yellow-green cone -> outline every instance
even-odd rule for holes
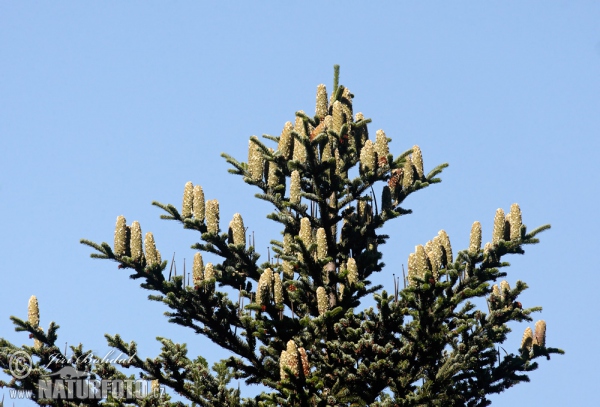
[[[422,153],[419,146],[414,144],[413,149],[412,158],[412,162],[416,170],[419,179],[423,179],[424,177],[424,173],[423,160]]]
[[[352,95],[348,88],[344,88],[344,89],[342,93],[342,99],[346,99],[344,100],[348,103],[342,103],[343,110],[345,117],[345,121],[349,123],[351,123],[353,114],[352,107]]]
[[[288,376],[284,368],[288,367],[289,361],[289,356],[286,350],[285,350],[281,352],[280,359],[280,378],[281,382],[286,380]]]
[[[434,244],[430,239],[424,247],[426,255],[429,260],[429,265],[431,266],[431,270],[434,277],[437,281],[440,264]]]
[[[194,286],[198,286],[204,278],[204,268],[203,259],[201,253],[197,252],[199,253],[195,253],[193,261],[193,284]]]
[[[319,260],[323,260],[327,257],[328,251],[326,235],[326,232],[324,228],[319,228],[317,231],[316,235],[317,245],[317,259]]]
[[[414,279],[417,274],[416,272],[417,268],[417,263],[416,254],[414,253],[410,253],[408,258],[407,265],[407,275],[408,283],[412,285],[413,283],[414,285]]]
[[[518,204],[515,203],[511,205],[510,212],[510,240],[517,240],[521,238],[522,214],[520,208]]]
[[[521,347],[521,349],[524,349],[531,350],[533,343],[533,333],[531,328],[527,327],[522,338]]]
[[[293,160],[299,161],[301,163],[305,163],[307,156],[306,150],[304,146],[298,139],[294,138],[293,156]],[[302,118],[297,116],[295,122],[294,130],[298,135],[302,136],[306,136],[304,126],[304,122]],[[303,111],[299,111],[300,113],[304,113]]]
[[[535,331],[533,339],[533,344],[543,347],[545,347],[546,339],[546,324],[544,320],[540,320],[536,322],[535,327]]]
[[[319,315],[323,315],[328,309],[328,300],[326,292],[324,288],[322,287],[318,287],[316,291],[317,299],[317,303],[319,314]]]
[[[145,253],[146,261],[147,265],[160,264],[161,260],[160,254],[156,248],[155,241],[152,232],[147,232],[145,236],[144,247],[145,245]]]
[[[114,237],[114,254],[117,256],[126,256],[129,246],[127,227],[126,223],[126,219],[122,216],[118,216],[117,218]]]
[[[206,202],[206,216],[207,232],[215,234],[219,232],[219,204],[218,200],[214,199],[215,200],[210,200]]]
[[[273,280],[273,271],[269,268],[264,270],[259,279],[256,295],[256,300],[258,304],[263,305],[267,305],[271,297],[272,284]]]
[[[195,185],[193,191],[193,210],[194,218],[202,222],[204,221],[205,217],[205,202],[204,193],[202,187],[198,185]]]
[[[340,101],[336,101],[333,103],[332,114],[332,130],[339,135],[341,128],[344,123],[344,119],[343,106]]]
[[[374,147],[380,164],[382,164],[382,159],[385,159],[385,163],[387,163],[387,157],[389,153],[388,139],[384,131],[380,129],[376,133],[376,139]]]
[[[445,255],[444,260],[444,264],[447,268],[449,266],[448,265],[452,264],[453,260],[452,250],[449,237],[445,231],[441,230],[437,233],[440,238],[440,242],[442,247],[443,247]]]
[[[501,297],[500,288],[499,290],[498,285],[494,284],[492,288],[492,292],[494,296],[499,297]]]
[[[293,138],[291,134],[293,127],[292,123],[288,121],[285,124],[280,137],[278,145],[278,149],[283,157],[288,160],[292,157],[293,151],[294,142]]]
[[[288,354],[287,365],[292,371],[294,375],[298,375],[298,350],[296,345],[294,341],[292,340],[288,340],[286,350]]]
[[[274,287],[274,296],[275,304],[279,306],[283,304],[283,290],[281,278],[279,274],[280,273],[273,273]]]
[[[210,280],[216,277],[213,264],[211,263],[207,263],[204,272],[204,279],[206,280]]]
[[[285,255],[291,255],[292,253],[291,245],[293,241],[292,235],[286,232],[283,239],[283,250]],[[285,260],[283,262],[283,267],[284,275],[289,279],[293,279],[294,275],[294,267],[289,261]]]
[[[402,185],[403,189],[407,189],[411,187],[414,181],[413,166],[410,156],[409,155],[406,159],[403,169]]]
[[[355,285],[358,281],[358,270],[356,262],[354,258],[350,257],[348,260],[347,265],[348,274],[347,276],[348,282],[351,286]]]
[[[473,255],[478,253],[481,247],[482,239],[482,232],[481,225],[479,221],[475,221],[472,226],[470,237],[469,252]]]
[[[193,186],[192,182],[186,182],[184,189],[183,197],[182,210],[181,215],[183,219],[189,218],[192,216],[193,206]]]
[[[509,283],[505,280],[502,280],[500,284],[500,292],[502,297],[504,298],[511,291]]]
[[[130,239],[130,251],[132,259],[136,262],[140,262],[143,256],[142,239],[142,234],[141,227],[138,221],[133,221],[130,230],[131,234]]]
[[[40,318],[38,301],[36,297],[37,296],[31,296],[28,303],[28,321],[32,326],[37,327],[39,326]]]
[[[232,226],[233,238],[233,243],[236,245],[246,245],[246,234],[244,225],[243,220],[241,214],[237,213],[234,214],[231,226]]]
[[[268,166],[267,183],[268,187],[273,188],[277,187],[280,183],[279,169],[277,164],[273,161],[269,161],[265,164]],[[273,152],[272,148],[271,150],[270,148],[271,152]]]
[[[322,119],[327,115],[328,111],[328,100],[326,88],[325,84],[321,84],[317,86],[316,103],[316,111],[315,109],[316,116]]]
[[[377,163],[377,158],[375,152],[374,146],[371,140],[367,140],[365,144],[360,153],[360,158],[361,168],[364,173],[371,171],[375,171]]]
[[[494,220],[493,233],[492,240],[492,244],[496,245],[502,240],[504,239],[505,223],[505,216],[504,211],[500,208],[498,208]]]
[[[312,231],[312,230],[309,218],[302,218],[300,221],[300,228],[299,235],[298,235],[304,244],[307,249],[308,249],[313,242]]]
[[[252,180],[257,181],[262,181],[265,162],[264,158],[260,149],[256,143],[251,140],[258,140],[256,136],[252,136],[249,141],[248,160],[248,169]]]
[[[300,191],[301,193],[301,187],[300,176],[299,171],[295,170],[291,172],[290,193],[290,202],[294,204],[299,204],[301,200]]]
[[[415,249],[417,274],[421,278],[423,278],[426,272],[429,270],[428,259],[425,249],[422,245],[417,245]]]

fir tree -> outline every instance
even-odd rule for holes
[[[510,322],[533,321],[530,315],[541,307],[524,308],[517,298],[528,286],[520,280],[512,289],[505,280],[506,254],[524,254],[523,246],[538,243],[537,234],[551,226],[546,225],[529,232],[523,223],[519,206],[514,203],[506,214],[501,208],[496,211],[491,241],[482,245],[482,230],[479,221],[473,224],[468,248],[454,253],[448,235],[442,230],[427,243],[417,245],[408,259],[406,277],[395,280],[391,294],[370,282],[371,274],[384,271],[380,248],[389,237],[377,232],[387,222],[412,212],[402,206],[408,196],[438,182],[445,163],[426,172],[418,145],[394,157],[387,144],[391,141],[381,129],[371,138],[367,127],[371,120],[353,111],[353,94],[338,82],[338,66],[330,96],[324,84],[317,87],[316,112],[312,117],[301,111],[285,124],[280,137],[250,138],[247,163],[222,154],[232,167],[229,171],[260,190],[256,197],[272,204],[275,211],[266,217],[281,224],[282,236],[271,242],[275,256],[261,263],[252,241],[248,239],[241,213],[234,215],[227,228],[220,218],[218,200],[205,201],[203,188],[190,182],[185,185],[181,212],[173,204],[152,203],[165,211],[161,218],[180,222],[184,229],[198,231],[192,279],[167,273],[168,262],[162,259],[151,233],[143,234],[138,221],[128,226],[124,217],[118,217],[113,244],[80,241],[98,251],[91,257],[112,260],[154,294],[148,298],[166,304],[170,322],[192,329],[233,354],[210,368],[204,358],[189,359],[187,346],[161,337],[162,351],[156,358],[140,359],[134,342],[127,342],[118,335],[106,335],[108,344],[132,358],[119,363],[122,368],[138,368],[144,377],[170,389],[199,406],[480,406],[490,404],[488,396],[529,380],[527,373],[539,367],[535,359],[564,351],[546,346],[546,325],[544,320],[525,330],[520,349],[501,353],[499,347],[507,338]],[[13,388],[36,390],[38,378],[69,365],[103,379],[131,379],[111,364],[80,356],[92,355],[80,346],[71,348],[77,363],[52,359],[52,355],[65,355],[56,345],[58,326],[52,322],[46,331],[41,329],[37,299],[31,297],[28,321],[12,317],[18,331],[27,331],[34,340],[33,346],[18,347],[1,339],[0,365],[9,373],[10,356],[20,349],[33,357],[33,370],[28,376],[0,384]],[[233,379],[243,380],[247,385],[262,384],[269,390],[248,399],[230,384]],[[180,405],[164,395],[132,401],[138,406]],[[123,405],[123,400],[109,395],[105,401],[83,401],[83,405]],[[79,401],[36,399],[39,405],[80,405]],[[377,307],[358,311],[364,298],[373,297]],[[219,263],[204,263],[203,254],[210,253],[221,259]],[[473,302],[483,299],[488,307],[478,309]]]

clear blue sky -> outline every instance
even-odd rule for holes
[[[152,231],[165,259],[175,253],[180,271],[185,257],[189,266],[197,236],[171,222],[161,221],[152,199],[180,206],[183,187],[188,180],[203,186],[207,196],[221,201],[222,228],[235,212],[241,212],[265,257],[269,240],[277,237],[277,226],[264,218],[271,208],[251,198],[255,191],[227,172],[221,151],[245,160],[250,135],[277,134],[298,109],[313,113],[316,86],[323,82],[331,89],[333,64],[341,64],[341,82],[355,94],[354,108],[372,119],[371,132],[381,128],[391,137],[394,155],[420,144],[426,168],[449,161],[442,183],[409,198],[405,205],[415,211],[386,228],[391,237],[385,253],[386,271],[375,280],[389,287],[410,252],[445,228],[456,250],[467,247],[471,222],[479,220],[489,241],[495,209],[519,202],[529,229],[551,222],[553,229],[540,235],[542,244],[526,248],[527,255],[513,258],[507,281],[525,280],[530,287],[521,300],[526,307],[541,305],[548,328],[548,345],[565,348],[567,355],[540,361],[541,369],[531,374],[532,382],[518,386],[493,399],[495,406],[534,405],[592,405],[597,399],[599,279],[595,263],[598,235],[598,162],[600,115],[600,3],[561,1],[461,3],[431,2],[389,2],[375,6],[362,2],[236,2],[4,2],[0,3],[0,271],[0,335],[18,344],[31,342],[26,335],[14,333],[9,315],[26,318],[28,298],[34,293],[39,298],[42,327],[54,320],[61,325],[59,342],[82,343],[99,354],[110,351],[102,335],[120,333],[126,341],[137,340],[142,358],[158,354],[157,335],[188,343],[191,355],[203,354],[211,363],[225,355],[204,339],[167,323],[163,305],[146,301],[147,294],[114,263],[89,259],[90,249],[79,244],[79,238],[112,242],[116,216],[140,221],[143,231]],[[504,348],[513,352],[518,347],[525,324],[516,326]]]

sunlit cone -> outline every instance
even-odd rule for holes
[[[410,253],[409,255],[407,265],[408,263],[407,269],[408,267],[407,273],[408,283],[410,284],[414,284],[414,278],[418,275],[417,272],[417,261],[416,254],[414,253]]]
[[[288,160],[292,157],[294,141],[291,133],[293,129],[292,123],[288,121],[285,124],[280,137],[278,145],[278,149],[283,157]]]
[[[503,298],[509,294],[511,290],[509,284],[506,280],[502,280],[500,284],[500,291],[501,295]]]
[[[293,160],[299,161],[301,163],[305,163],[307,156],[306,150],[304,144],[298,139],[294,138],[293,156]],[[309,136],[305,134],[304,122],[301,117],[297,116],[295,122],[294,130],[300,137],[305,136]],[[303,111],[299,111],[299,113],[304,113]]]
[[[126,256],[129,248],[128,234],[127,231],[126,219],[122,216],[118,216],[117,218],[114,237],[114,254],[117,256]]]
[[[279,306],[283,304],[283,288],[281,278],[278,272],[274,273],[273,272],[274,288],[274,296],[275,304]]]
[[[280,357],[280,380],[284,381],[285,380],[286,380],[288,376],[286,372],[285,371],[285,367],[288,367],[289,361],[288,362],[289,357],[287,351],[285,350],[281,352]]]
[[[347,276],[348,282],[351,286],[355,285],[358,281],[358,269],[357,264],[354,258],[350,257],[347,262],[347,266],[348,274]]]
[[[326,292],[324,288],[322,287],[318,287],[316,291],[317,299],[317,303],[319,314],[322,315],[328,310],[328,300]]]
[[[364,173],[371,171],[375,171],[376,167],[377,160],[375,152],[374,146],[371,140],[367,140],[365,144],[360,153],[360,158],[361,168]]]
[[[341,128],[344,123],[344,119],[343,106],[340,101],[336,101],[333,103],[332,114],[332,130],[339,135]]]
[[[290,202],[294,204],[299,204],[301,200],[301,181],[300,174],[297,170],[293,170],[291,174],[290,189]]]
[[[279,170],[278,165],[274,162],[269,160],[266,164],[268,167],[267,183],[268,187],[273,188],[277,187],[281,182],[281,178],[279,174]]]
[[[241,214],[237,213],[233,217],[232,223],[233,241],[234,245],[246,245],[246,232]]]
[[[418,276],[422,278],[424,277],[425,273],[429,270],[428,259],[425,249],[422,245],[418,245],[415,247],[416,267],[416,271]]]
[[[317,231],[316,235],[317,247],[317,259],[319,260],[323,260],[327,257],[328,253],[327,241],[326,236],[326,232],[324,228],[319,228]]]
[[[445,231],[441,229],[438,233],[439,238],[440,236],[440,241],[441,245],[444,250],[445,258],[444,256],[443,262],[444,260],[444,264],[447,268],[453,261],[453,257],[452,250],[449,237]]]
[[[504,238],[505,224],[505,216],[504,211],[500,208],[498,208],[494,219],[493,233],[492,240],[492,244],[496,245]]]
[[[288,354],[288,367],[293,371],[294,375],[298,375],[298,350],[296,345],[294,341],[290,339],[287,343],[286,350]]]
[[[322,119],[327,115],[328,111],[328,98],[325,84],[319,84],[317,88],[316,101],[316,108],[315,112],[316,116]]]
[[[533,333],[531,328],[527,327],[522,338],[521,345],[521,349],[524,349],[531,350],[533,343]]]
[[[151,387],[152,395],[154,396],[158,396],[160,393],[160,384],[158,380],[156,379],[155,379],[151,381]]]
[[[130,238],[130,251],[132,259],[137,262],[140,262],[143,256],[142,241],[142,233],[140,225],[138,221],[133,221],[130,230],[131,235]]]
[[[299,236],[300,238],[303,242],[307,249],[313,243],[312,230],[309,218],[305,217],[300,220],[300,227]]]
[[[510,220],[511,224],[510,231],[510,240],[517,240],[521,238],[522,214],[519,205],[515,203],[511,205],[510,212]]]
[[[486,242],[486,244],[484,246],[483,253],[484,251],[484,256],[489,256],[490,253],[493,249],[493,247],[491,243],[490,242]]]
[[[432,263],[436,263],[436,267],[439,269],[442,268],[445,262],[445,256],[444,251],[441,240],[441,237],[438,235],[432,239],[431,249],[428,253],[429,258]]]
[[[419,179],[423,179],[424,177],[424,173],[423,160],[422,153],[419,146],[414,144],[413,149],[412,158],[412,162],[416,170]]]
[[[192,182],[186,182],[184,189],[183,197],[182,210],[181,215],[184,219],[192,217],[193,205],[193,186]]]
[[[386,135],[384,131],[380,129],[376,133],[376,139],[374,147],[377,155],[377,159],[380,160],[383,158],[387,159],[389,152],[388,140]]]
[[[257,136],[252,136],[249,141],[248,160],[248,168],[250,175],[251,179],[255,181],[259,181],[263,179],[263,175],[265,160],[261,151],[257,144],[252,140],[258,140]]]
[[[206,202],[206,216],[207,232],[215,234],[219,232],[219,222],[220,218],[219,211],[219,204],[218,200],[214,199],[215,200],[210,200]]]
[[[492,288],[492,294],[496,297],[501,297],[500,289],[499,289],[498,285],[494,284]]]
[[[31,296],[28,303],[28,321],[32,326],[37,327],[39,326],[40,318],[38,302],[36,296]]]
[[[197,252],[194,256],[193,261],[193,282],[194,286],[195,286],[199,285],[204,278],[204,266],[203,259],[201,253]]]
[[[430,239],[424,247],[426,255],[429,260],[429,265],[431,268],[432,274],[437,281],[438,276],[438,272],[441,264],[438,259],[438,256],[435,245]]]
[[[310,373],[310,367],[306,351],[303,347],[299,347],[298,350],[299,356],[300,354],[300,359],[302,370],[304,377],[308,377]]]
[[[148,231],[145,235],[145,239],[144,244],[146,261],[147,265],[160,264],[161,260],[160,255],[156,248],[155,241],[152,233]]]
[[[210,280],[216,277],[214,267],[212,263],[207,263],[204,272],[204,279],[206,280]]]
[[[546,324],[544,320],[540,320],[536,322],[535,327],[535,331],[533,339],[533,344],[543,347],[545,347],[546,339]]]
[[[204,221],[205,217],[205,202],[204,193],[202,187],[198,185],[195,185],[193,191],[193,210],[194,218],[202,222]]]
[[[406,159],[403,169],[402,183],[403,189],[407,189],[411,187],[414,181],[413,166],[410,156],[409,155]]]
[[[271,297],[271,293],[273,280],[273,273],[272,269],[268,268],[264,270],[259,279],[256,295],[257,304],[258,303],[261,305],[267,305]]]
[[[341,283],[338,283],[338,297],[339,301],[342,301],[344,296],[345,285]]]
[[[482,238],[482,232],[481,225],[479,221],[475,221],[472,226],[470,237],[469,252],[472,254],[477,254],[481,248]]]

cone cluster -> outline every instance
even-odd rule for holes
[[[427,272],[431,272],[434,279],[437,280],[439,277],[439,270],[442,268],[447,268],[452,264],[453,260],[452,250],[449,238],[447,234],[444,230],[440,230],[437,236],[424,245],[417,245],[414,252],[409,255],[408,262],[408,280],[409,284],[414,284],[416,278],[422,279]]]
[[[156,248],[154,238],[151,232],[147,232],[144,239],[144,244],[142,244],[142,232],[141,227],[138,221],[132,222],[131,226],[127,226],[125,217],[121,215],[117,217],[114,239],[114,245],[113,249],[115,256],[119,257],[126,256],[130,256],[133,261],[139,263],[143,263],[144,259],[147,265],[159,264],[162,262],[160,254]]]
[[[291,371],[294,376],[298,376],[300,373],[306,378],[310,372],[310,368],[307,353],[303,347],[298,348],[293,340],[289,340],[285,350],[281,352],[279,364],[280,364],[280,376],[282,381],[288,379],[288,374],[285,370],[286,367]]]

